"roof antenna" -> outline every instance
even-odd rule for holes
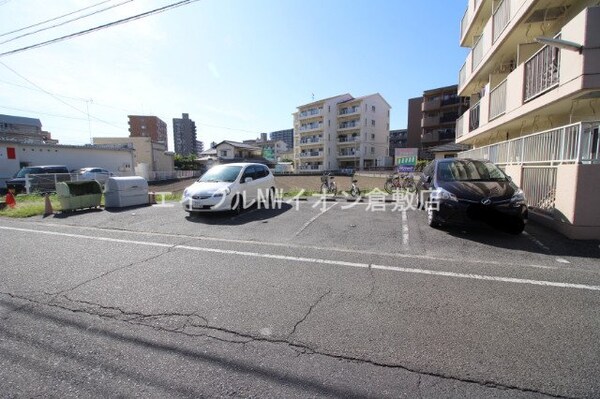
[[[310,93],[312,94],[312,99],[314,102],[314,93]]]

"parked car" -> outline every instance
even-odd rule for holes
[[[505,230],[513,234],[520,234],[524,229],[528,215],[526,199],[522,190],[500,169],[494,164],[488,161],[472,159],[454,159],[435,160],[424,168],[423,175],[417,184],[418,196],[421,207],[427,211],[428,223],[431,227],[436,227],[446,223],[465,223],[473,221],[482,221]]]
[[[267,202],[270,206],[274,203],[275,195],[275,178],[267,166],[256,163],[233,163],[214,166],[206,172],[193,184],[184,190],[182,202],[184,209],[189,213],[233,210],[239,213],[245,208],[259,201]]]
[[[31,175],[29,183],[30,183],[30,191],[35,192],[51,192],[55,191],[55,186],[56,182],[69,181],[70,177],[69,172],[67,167],[62,165],[44,165],[40,166],[32,166],[24,167],[15,174],[14,178],[7,181],[6,185],[8,189],[14,188],[16,194],[25,193],[27,181],[26,176]]]
[[[104,185],[109,177],[115,176],[114,174],[106,169],[97,167],[85,167],[87,168],[82,168],[76,171],[78,180],[95,180]]]

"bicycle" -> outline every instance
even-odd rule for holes
[[[352,179],[352,183],[350,191],[350,195],[354,198],[361,195],[361,193],[360,189],[357,184],[357,180],[356,179]]]
[[[384,185],[384,188],[386,192],[391,194],[393,191],[400,190],[405,190],[412,193],[416,191],[416,185],[412,176],[405,174],[397,175],[393,174],[389,176]]]
[[[328,173],[325,173],[321,178],[321,193],[326,194],[331,194],[336,195],[337,193],[337,188],[336,184],[334,180],[334,176],[332,176]]]

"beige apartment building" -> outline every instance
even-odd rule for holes
[[[572,238],[600,238],[600,191],[597,186],[600,181],[599,133],[600,119],[600,8],[597,1],[568,0],[469,0],[466,12],[462,20],[460,44],[471,49],[459,74],[458,95],[470,97],[470,109],[457,120],[456,142],[470,145],[474,148],[459,155],[463,157],[486,158],[500,165],[527,194],[532,216]]]
[[[359,170],[372,167],[392,165],[388,155],[389,137],[390,106],[380,94],[376,94],[355,98],[349,94],[340,95],[299,106],[293,115],[294,123],[294,163],[298,172],[349,169]]]

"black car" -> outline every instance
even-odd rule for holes
[[[522,190],[500,169],[494,164],[486,160],[464,159],[453,158],[436,160],[432,162],[424,168],[422,177],[417,185],[418,196],[421,207],[427,210],[428,216],[428,224],[433,227],[448,223],[465,223],[473,221],[480,221],[485,222],[513,234],[520,234],[524,229],[528,214],[526,199]]]
[[[25,167],[18,171],[13,179],[6,181],[6,185],[8,189],[15,189],[15,194],[26,193],[26,175],[33,175],[34,177],[30,178],[30,189],[33,191],[38,191],[42,192],[55,191],[55,183],[58,181],[69,181],[70,177],[68,169],[66,166],[58,165],[44,165],[40,166],[33,166]],[[41,175],[46,175],[50,175],[46,178]]]

